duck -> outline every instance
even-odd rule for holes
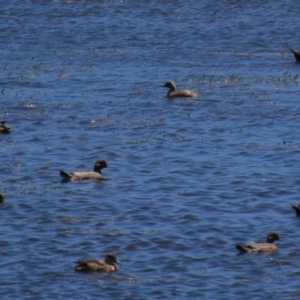
[[[2,203],[6,200],[4,200],[4,196],[0,191],[0,203]]]
[[[297,62],[299,63],[300,61],[300,50],[296,50],[290,49],[293,54],[294,54],[296,61]]]
[[[300,215],[300,204],[297,205],[299,206],[293,205],[292,204],[292,209],[293,207],[296,213],[296,216],[299,217]]]
[[[238,255],[243,254],[247,252],[254,252],[258,253],[265,252],[273,252],[277,251],[277,248],[274,242],[281,239],[278,233],[274,232],[269,232],[267,236],[266,243],[256,243],[252,242],[248,245],[242,246],[240,245],[236,245],[236,249],[239,251]]]
[[[176,90],[176,86],[174,82],[175,81],[168,81],[162,86],[169,88],[169,90],[166,95],[166,97],[170,98],[181,97],[197,97],[198,95],[198,93],[192,90],[184,89],[182,89]]]
[[[118,270],[118,266],[115,264],[120,264],[120,261],[119,261],[114,253],[108,253],[105,258],[105,260],[93,259],[78,259],[77,264],[74,268],[76,271],[83,272],[113,272]]]
[[[104,178],[101,172],[102,169],[108,167],[108,166],[105,160],[97,160],[94,165],[94,170],[92,171],[78,171],[68,172],[61,170],[60,169],[60,174],[62,177],[64,182],[65,181],[77,181],[90,179],[97,180],[104,180]]]
[[[5,134],[10,133],[10,127],[5,126],[5,123],[8,121],[0,121],[0,133],[4,133]]]

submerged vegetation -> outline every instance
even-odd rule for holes
[[[210,85],[218,83],[224,83],[234,85],[242,83],[269,83],[276,82],[276,83],[280,82],[284,83],[299,82],[299,73],[293,74],[287,70],[285,71],[279,71],[276,75],[272,75],[265,77],[245,77],[238,73],[234,73],[227,75],[218,75],[217,72],[210,74],[204,74],[197,76],[192,77],[186,80],[198,83],[208,84]]]

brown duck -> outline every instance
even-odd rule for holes
[[[5,126],[5,123],[8,121],[0,121],[0,133],[4,133],[5,134],[10,133],[10,127]]]
[[[299,203],[296,207],[296,205],[292,205],[292,209],[293,207],[296,213],[296,216],[299,217],[300,215],[300,205]]]
[[[169,91],[168,91],[166,96],[169,98],[182,97],[197,97],[198,95],[198,93],[194,91],[186,89],[182,89],[176,90],[176,86],[174,82],[172,81],[167,81],[163,87],[165,87],[169,88]]]
[[[80,171],[66,172],[62,170],[60,170],[60,174],[63,178],[63,181],[77,181],[90,179],[97,180],[103,180],[104,178],[101,172],[102,169],[108,167],[108,166],[105,160],[97,160],[95,163],[93,171]]]
[[[253,242],[248,245],[243,246],[239,245],[236,245],[236,249],[240,251],[239,252],[238,255],[243,254],[247,252],[273,252],[277,251],[277,248],[274,242],[281,239],[278,233],[274,232],[270,232],[269,234],[268,232],[266,243],[255,243]]]
[[[296,61],[296,62],[300,63],[300,50],[296,50],[290,49],[293,54],[294,54]]]
[[[93,259],[80,259],[76,262],[79,264],[73,268],[77,271],[84,272],[113,272],[118,270],[118,266],[115,264],[120,264],[120,263],[117,259],[116,255],[113,253],[108,253],[106,256],[104,262],[103,260]]]

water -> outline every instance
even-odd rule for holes
[[[1,207],[1,292],[9,299],[179,299],[193,298],[198,299],[295,299],[299,297],[298,234],[299,220],[290,206],[299,202],[299,160],[298,123],[300,110],[299,101],[299,69],[289,48],[300,48],[296,32],[300,11],[291,1],[263,1],[259,4],[237,1],[179,1],[51,1],[0,4],[0,16],[2,21],[0,75],[0,119],[7,120],[13,133],[0,136],[1,170],[0,187],[6,198]],[[82,257],[103,258],[107,252],[115,252],[122,263],[119,271],[113,274],[81,274],[73,271],[74,261]],[[110,167],[102,171],[109,181],[61,184],[58,170],[91,169],[96,159],[105,159]],[[235,244],[264,239],[270,230],[279,232],[284,240],[277,243],[279,252],[269,255],[250,255],[236,256]],[[178,86],[194,89],[200,93],[199,99],[165,99],[166,90],[161,87],[168,80],[175,80]]]

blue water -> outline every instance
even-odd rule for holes
[[[292,1],[263,1],[259,3],[240,1],[179,1],[67,1],[13,2],[0,4],[1,31],[0,68],[0,120],[7,120],[12,129],[11,135],[0,135],[1,174],[0,187],[6,201],[0,205],[1,294],[7,299],[226,299],[299,299],[299,222],[290,205],[298,203],[300,190],[299,95],[300,68],[289,48],[300,49],[298,34],[299,7]],[[82,274],[73,271],[74,261],[80,257],[103,258],[107,252],[114,252],[122,263],[118,272],[111,274]],[[108,181],[61,184],[59,170],[91,169],[96,159],[105,159],[110,167],[102,171]],[[237,255],[235,244],[264,239],[268,231],[278,231],[284,240],[277,242],[279,252],[269,255]],[[179,88],[185,87],[199,91],[199,99],[166,99],[166,89],[160,87],[168,80],[174,80]]]

